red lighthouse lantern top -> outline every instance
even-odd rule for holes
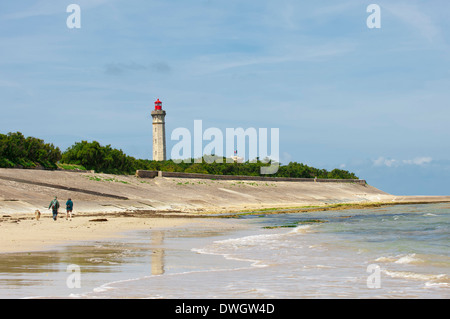
[[[159,99],[159,97],[155,102],[155,110],[162,110],[162,103]]]

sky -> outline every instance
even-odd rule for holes
[[[194,120],[202,120],[203,128],[257,128],[279,128],[279,155],[282,165],[293,161],[330,170],[334,168],[349,170],[373,186],[395,195],[450,195],[450,22],[448,15],[450,4],[447,0],[353,0],[349,1],[251,0],[132,0],[31,0],[29,1],[0,1],[0,134],[21,131],[25,136],[34,136],[65,150],[76,142],[84,140],[107,144],[137,158],[152,159],[152,120],[150,114],[158,97],[166,111],[167,154],[178,141],[171,140],[171,134],[177,127],[193,130]],[[73,11],[66,12],[71,3],[80,7],[80,28],[69,28],[67,22]],[[379,28],[369,28],[367,22],[373,12],[366,12],[371,3],[380,7]]]

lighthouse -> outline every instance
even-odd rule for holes
[[[165,120],[166,112],[162,108],[162,103],[158,98],[155,102],[155,109],[151,113],[153,120],[153,160],[158,161],[166,161],[166,151],[165,128]]]

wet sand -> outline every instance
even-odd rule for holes
[[[62,298],[83,297],[85,293],[101,292],[104,284],[146,276],[168,274],[179,271],[191,270],[193,266],[202,267],[213,264],[222,265],[224,260],[219,256],[201,256],[191,251],[189,245],[194,242],[201,246],[207,241],[218,236],[224,236],[231,231],[242,229],[235,221],[224,221],[197,219],[184,219],[177,218],[167,219],[147,219],[142,229],[111,234],[109,238],[104,231],[95,236],[89,234],[81,240],[72,240],[49,247],[45,250],[32,251],[25,247],[29,251],[0,253],[0,298]],[[78,288],[71,286],[69,281],[73,270],[73,266],[79,267],[81,284]],[[136,222],[131,218],[126,218],[130,227]],[[54,222],[50,219],[44,222],[49,223]],[[59,227],[64,227],[62,220]]]
[[[214,264],[220,265],[224,263],[220,256],[200,256],[190,250],[192,242],[201,243],[215,237],[249,227],[236,220],[212,218],[180,217],[141,217],[135,217],[131,214],[119,217],[112,214],[90,214],[86,216],[75,216],[71,221],[61,217],[54,221],[48,212],[41,220],[37,221],[25,216],[7,221],[0,222],[0,298],[66,298],[79,297],[94,291],[101,291],[104,284],[143,276],[167,274],[176,271],[189,270],[193,267]],[[73,265],[80,268],[82,287],[71,287],[68,283]]]
[[[55,222],[51,217],[51,212],[44,212],[40,220],[36,220],[32,217],[28,215],[2,215],[12,217],[2,217],[0,224],[0,253],[18,252],[41,251],[51,249],[62,244],[84,241],[90,241],[105,238],[122,237],[124,232],[132,230],[137,230],[161,228],[171,228],[194,223],[203,224],[212,222],[208,219],[203,219],[184,217],[171,218],[151,217],[130,217],[106,215],[102,213],[96,214],[92,214],[88,216],[76,215],[70,220],[66,220],[64,214],[60,214],[59,218]]]

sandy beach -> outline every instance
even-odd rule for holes
[[[119,236],[125,231],[132,230],[175,227],[192,223],[210,223],[211,227],[220,227],[220,219],[193,218],[196,217],[209,216],[213,213],[229,213],[274,208],[326,207],[331,204],[351,203],[355,204],[386,203],[393,204],[413,202],[419,203],[450,202],[450,196],[396,196],[386,193],[371,186],[346,183],[319,183],[228,181],[172,178],[139,179],[134,176],[120,176],[104,174],[55,171],[8,169],[0,169],[0,253],[44,250],[63,243]],[[53,221],[48,206],[54,196],[58,196],[61,204],[58,221]],[[73,220],[65,220],[65,202],[68,197],[73,199],[75,206]],[[36,209],[41,211],[41,219],[37,221],[34,214]]]
[[[449,196],[395,196],[371,186],[352,183],[230,181],[157,177],[153,179],[94,173],[6,169],[0,169],[0,297],[5,298],[311,298],[381,298],[441,298],[447,296],[449,259],[446,253],[446,242]],[[367,288],[368,264],[375,264],[382,268],[382,289]],[[79,266],[81,287],[76,289],[67,283],[72,265]],[[56,222],[48,207],[54,196],[58,196],[61,206]],[[70,197],[74,203],[74,217],[66,221],[65,200]],[[41,219],[36,220],[34,211],[41,210]]]
[[[111,216],[106,217],[101,213],[88,216],[77,215],[70,220],[66,220],[63,213],[55,222],[51,217],[51,213],[46,210],[39,221],[38,221],[29,216],[20,214],[13,217],[2,217],[2,221],[0,224],[0,253],[37,251],[48,250],[65,243],[74,243],[82,241],[89,241],[106,238],[115,238],[123,236],[124,232],[134,230],[164,228],[164,229],[177,227],[195,223],[208,223],[208,220],[204,220],[188,218],[117,217]]]

